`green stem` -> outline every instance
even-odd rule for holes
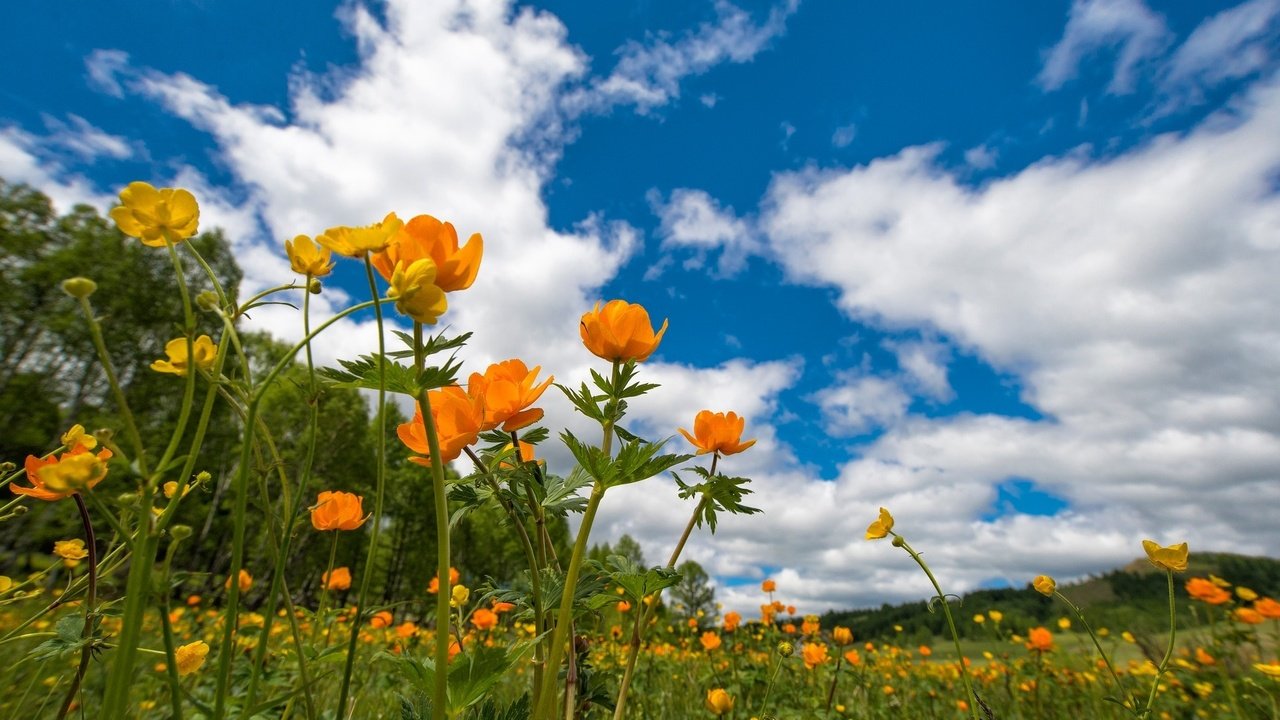
[[[165,583],[165,591],[162,596],[161,619],[166,658],[166,676],[170,694],[170,701],[172,709],[171,720],[182,720],[183,716],[180,680],[177,669],[176,648],[176,643],[170,618],[170,593],[168,589],[172,560],[175,554],[179,541],[175,539],[169,545],[163,565],[162,573]]]
[[[383,317],[380,305],[375,305],[375,314],[378,337],[379,376],[377,414],[377,440],[375,480],[375,502],[370,543],[358,596],[357,610],[353,620],[338,705],[338,719],[346,717],[344,708],[349,695],[351,678],[358,649],[358,640],[361,621],[367,610],[366,605],[368,590],[373,577],[378,550],[385,490],[386,422],[386,370],[385,341],[383,329]],[[366,253],[365,260],[367,278],[372,298],[376,299],[379,295],[370,257]]]
[[[72,494],[81,518],[86,540],[88,567],[88,586],[82,637],[85,644],[82,650],[79,664],[66,698],[58,714],[58,720],[66,717],[77,695],[90,661],[93,649],[92,637],[97,597],[97,563],[96,540],[88,510],[79,492]]]
[[[1054,595],[1062,601],[1070,609],[1085,628],[1099,654],[1102,658],[1117,688],[1120,700],[1124,702],[1126,707],[1130,706],[1132,699],[1128,695],[1125,688],[1116,671],[1108,654],[1101,645],[1100,641],[1083,614],[1081,609],[1055,589]]]
[[[1168,645],[1165,655],[1157,669],[1145,706],[1140,715],[1144,718],[1150,715],[1158,689],[1160,679],[1166,671],[1169,663],[1173,655],[1176,638],[1176,606],[1174,590],[1173,574],[1171,570],[1166,570],[1168,581],[1168,590],[1170,631]]]
[[[447,716],[448,689],[447,684],[448,650],[450,641],[449,628],[449,604],[451,595],[450,558],[450,536],[448,502],[446,492],[443,461],[428,392],[424,390],[420,394],[419,401],[428,443],[432,473],[434,509],[437,528],[437,565],[438,591],[436,599],[436,627],[434,657],[433,696],[433,720],[445,720]]]
[[[114,397],[118,405],[128,438],[134,449],[138,472],[143,478],[149,477],[143,444],[132,412],[128,404],[108,354],[99,324],[93,315],[92,309],[87,298],[81,297],[78,302],[89,327],[92,341]]]
[[[321,591],[318,607],[312,630],[312,642],[314,643],[316,634],[319,630],[321,622],[327,623],[324,618],[328,596],[328,581],[332,576],[336,559],[336,552],[339,532],[333,530],[333,535],[327,568],[325,576],[322,576]],[[329,635],[326,630],[325,637],[325,645],[327,648]]]
[[[757,715],[763,718],[765,712],[770,694],[783,663],[783,658],[779,656],[777,663],[768,683],[760,709]]]
[[[184,314],[184,326],[188,364],[188,369],[185,379],[184,395],[177,423],[171,436],[170,441],[157,466],[161,471],[167,466],[175,453],[184,434],[194,399],[195,384],[194,341],[195,321],[183,268],[173,243],[167,241],[166,246],[174,268],[180,291]]]

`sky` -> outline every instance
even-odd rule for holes
[[[801,613],[924,599],[932,590],[905,552],[862,536],[883,505],[950,592],[1023,585],[1039,573],[1070,581],[1138,558],[1144,537],[1206,551],[1280,555],[1280,66],[1280,0],[1147,4],[1140,0],[962,3],[846,3],[814,0],[613,2],[193,0],[105,5],[17,0],[0,62],[0,177],[40,188],[63,210],[84,202],[105,211],[130,180],[190,188],[201,203],[201,228],[222,227],[245,270],[244,295],[291,279],[282,241],[330,227],[429,213],[485,238],[485,257],[475,286],[450,296],[449,330],[472,331],[465,371],[516,356],[573,386],[605,365],[582,348],[575,326],[597,300],[637,301],[671,326],[641,376],[662,386],[633,405],[628,428],[689,451],[679,434],[702,408],[742,414],[754,448],[722,460],[722,471],[752,479],[751,503],[765,512],[697,531],[684,552],[709,570],[725,608],[755,612],[766,576]],[[653,564],[668,556],[692,510],[668,475],[608,492],[592,535],[601,542],[632,534]],[[327,363],[375,349],[377,328],[367,316],[341,322],[316,345]],[[362,268],[345,260],[312,308],[322,316],[368,297]],[[247,325],[291,340],[302,335],[297,312],[276,305],[254,313]],[[591,427],[550,391],[545,425],[586,435]],[[550,445],[541,450],[555,472],[568,472],[569,454]]]

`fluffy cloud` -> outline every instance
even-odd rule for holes
[[[1112,80],[1109,87],[1110,92],[1120,94],[1132,91],[1136,80],[1136,69],[1141,62],[1163,53],[1170,40],[1170,33],[1162,17],[1152,11],[1140,0],[1074,0],[1064,35],[1046,54],[1039,82],[1046,90],[1056,90],[1075,77],[1082,61],[1096,51],[1118,47]]]
[[[845,375],[837,385],[819,391],[813,399],[823,411],[826,432],[835,436],[857,435],[894,423],[905,415],[911,399],[898,383],[886,378],[871,376],[853,376]]]
[[[701,267],[709,250],[720,249],[717,271],[720,276],[730,276],[742,270],[749,255],[759,252],[759,243],[749,223],[737,217],[731,208],[723,208],[706,191],[680,188],[673,191],[665,203],[658,191],[652,191],[647,195],[651,206],[660,219],[659,235],[665,248],[681,247],[695,249],[696,255],[686,262],[686,267]]]
[[[1280,0],[1251,0],[1207,18],[1193,31],[1169,59],[1161,81],[1163,91],[1172,97],[1172,102],[1200,100],[1204,90],[1229,79],[1247,76],[1273,64],[1272,51],[1275,30],[1280,19]]]

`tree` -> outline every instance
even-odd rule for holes
[[[712,622],[719,616],[715,604],[715,591],[705,570],[695,561],[690,560],[678,565],[677,570],[681,576],[681,581],[669,590],[672,601],[672,606],[682,617],[699,617],[700,611],[707,622]]]

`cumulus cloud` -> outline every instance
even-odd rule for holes
[[[905,415],[912,399],[898,383],[889,378],[845,374],[837,385],[823,389],[815,394],[813,398],[823,412],[826,432],[834,436],[848,436],[861,434],[893,424]]]
[[[657,191],[650,191],[647,199],[660,220],[658,231],[665,249],[678,248],[693,249],[695,254],[685,267],[701,267],[709,251],[720,250],[717,271],[720,276],[731,276],[745,268],[748,257],[759,252],[760,247],[755,232],[747,221],[736,216],[732,208],[724,208],[704,190],[677,188],[665,202]]]
[[[1140,63],[1161,54],[1169,45],[1171,34],[1162,17],[1150,9],[1140,0],[1074,0],[1063,36],[1047,53],[1038,81],[1045,90],[1056,90],[1075,77],[1084,59],[1101,50],[1115,48],[1117,53],[1109,92],[1120,94],[1132,92],[1136,81],[1136,71]]]
[[[39,189],[49,197],[58,211],[65,213],[79,203],[105,209],[112,201],[111,196],[98,190],[91,181],[64,166],[48,149],[57,142],[48,136],[38,136],[13,126],[0,127],[0,176],[9,182],[24,183]]]
[[[799,0],[785,0],[771,8],[762,22],[757,22],[749,12],[725,0],[716,0],[714,20],[702,23],[673,41],[668,34],[656,34],[643,42],[630,41],[617,51],[618,60],[612,73],[566,95],[563,106],[572,114],[603,111],[619,105],[633,105],[643,115],[680,98],[680,82],[690,75],[699,75],[724,62],[748,63],[776,38],[785,32],[787,19],[799,7]],[[709,107],[714,105],[714,95],[703,95],[701,101]]]

